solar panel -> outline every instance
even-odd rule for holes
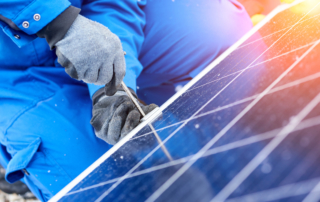
[[[159,110],[122,140],[55,196],[51,201],[225,201],[318,201],[320,197],[320,136],[320,0],[303,2],[299,1],[291,5],[283,5],[277,8],[239,41],[225,52],[194,79],[162,106]],[[152,123],[162,141],[160,145],[147,123]],[[173,158],[169,159],[161,147],[163,144]]]

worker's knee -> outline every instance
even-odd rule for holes
[[[201,1],[190,1],[167,1],[163,2],[155,1],[149,1],[145,9],[147,19],[146,32],[146,37],[148,37],[148,33],[155,31],[164,38],[175,36],[176,39],[179,35],[183,41],[186,36],[192,44],[190,40],[195,39],[196,42],[205,41],[205,42],[213,40],[222,42],[231,40],[238,37],[250,29],[252,25],[250,18],[241,4],[234,0],[227,0],[213,1],[209,0]]]
[[[179,77],[188,75],[192,78],[198,73],[220,54],[244,35],[252,26],[251,20],[242,6],[234,0],[206,1],[193,1],[149,1],[147,5],[144,9],[146,13],[147,23],[145,29],[145,41],[139,58],[144,68],[138,82],[143,85],[144,75],[150,79],[149,73],[158,74],[157,77],[165,77],[164,79],[176,79]]]
[[[89,96],[87,86],[63,76],[64,69],[60,68],[30,68],[30,75],[26,79],[34,78],[34,83],[38,83],[37,88],[22,88],[26,92],[16,91],[9,87],[10,83],[3,83],[4,86],[8,85],[8,91],[12,97],[16,98],[16,105],[12,105],[9,100],[2,100],[1,104],[7,107],[8,112],[2,118],[12,120],[9,127],[5,128],[6,134],[0,133],[0,140],[10,155],[10,158],[6,159],[8,162],[6,178],[11,182],[24,178],[31,189],[38,190],[44,200],[47,200],[59,191],[110,148],[110,146],[96,137],[90,124],[92,102]],[[23,87],[26,82],[18,76],[9,78],[16,84],[14,85]],[[50,96],[39,100],[38,97],[49,94]],[[23,110],[16,111],[17,107]],[[9,113],[11,110],[17,113]]]

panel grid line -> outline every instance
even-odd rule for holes
[[[304,202],[318,202],[320,198],[320,181],[311,191],[306,197],[303,201]]]
[[[273,201],[285,198],[294,197],[292,196],[297,196],[309,193],[316,184],[320,182],[320,178],[314,178],[312,179],[303,181],[295,183],[289,184],[274,188],[258,192],[253,193],[238,197],[226,200],[226,202],[230,202],[249,201],[257,201],[261,202],[266,201]]]

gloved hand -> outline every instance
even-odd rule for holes
[[[126,71],[124,55],[121,43],[119,38],[106,27],[101,24],[90,20],[80,15],[80,9],[72,6],[70,6],[53,20],[37,33],[38,37],[45,38],[51,49],[56,48],[56,53],[58,57],[58,61],[65,69],[68,74],[73,78],[98,85],[105,85],[107,95],[113,95],[117,90],[120,85]]]
[[[56,54],[58,58],[58,62],[64,67],[66,72],[74,79],[82,80],[87,83],[92,83],[98,85],[106,85],[106,90],[109,95],[113,95],[120,85],[125,74],[126,68],[123,49],[119,38],[106,27],[99,23],[90,20],[80,15],[78,15],[66,34],[62,39],[55,44],[56,50]]]
[[[107,96],[104,91],[104,89],[100,89],[94,94],[93,99],[93,116],[91,120],[91,124],[94,128],[96,136],[110,144],[114,145],[136,127],[139,123],[141,116],[138,110],[130,99],[124,91],[120,89],[112,96]],[[146,106],[140,103],[141,107],[146,114],[150,112],[158,106],[154,104],[146,105]],[[132,90],[132,94],[137,98],[136,94]]]

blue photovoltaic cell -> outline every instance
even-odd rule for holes
[[[106,190],[110,188],[113,184],[114,183],[105,183],[107,184],[96,186],[97,187],[92,187],[89,189],[84,189],[76,191],[72,191],[65,195],[60,201],[69,201],[67,202],[74,201],[91,201],[101,194]]]
[[[320,117],[320,17],[319,1],[312,0],[281,11],[215,66],[172,102],[152,124],[173,160],[165,154],[148,124],[114,153],[75,186],[65,195],[59,201],[266,201],[301,201],[307,198],[317,202],[320,198],[320,149],[319,145]]]

